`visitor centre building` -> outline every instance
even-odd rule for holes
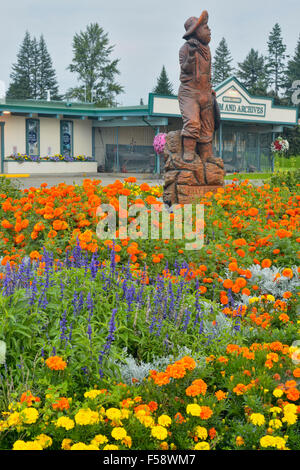
[[[1,166],[0,173],[94,173],[98,172],[119,173],[162,173],[164,164],[163,156],[156,155],[153,148],[153,139],[156,134],[181,129],[182,121],[177,96],[163,96],[150,93],[147,105],[131,106],[111,108],[100,108],[93,104],[60,101],[10,100],[1,99],[0,104],[0,146]],[[223,158],[227,172],[236,172],[267,171],[272,170],[271,143],[277,135],[283,133],[284,127],[293,127],[299,124],[297,107],[275,106],[272,98],[252,96],[235,77],[230,77],[215,88],[221,115],[221,124],[214,136],[214,149],[215,155]],[[21,157],[31,155],[30,159]]]

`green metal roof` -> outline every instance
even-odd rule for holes
[[[62,114],[66,115],[85,116],[97,118],[100,116],[105,116],[148,115],[148,105],[127,106],[117,107],[102,108],[90,103],[85,103],[66,101],[51,101],[29,100],[22,100],[6,99],[2,104],[0,101],[0,112],[9,111],[13,113],[32,114],[39,113],[37,114],[56,115]]]

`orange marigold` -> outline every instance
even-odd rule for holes
[[[170,379],[168,374],[164,372],[160,372],[158,373],[152,376],[152,377],[156,385],[160,386],[168,384]]]
[[[170,376],[168,377],[176,378],[176,379],[184,377],[186,373],[186,370],[184,366],[178,363],[173,363],[175,364],[168,365],[166,369],[166,373]]]
[[[237,395],[243,395],[247,390],[247,386],[241,383],[237,384],[233,389],[233,392]]]
[[[196,396],[201,394],[204,396],[207,390],[207,386],[205,382],[201,379],[196,379],[186,390],[186,395],[189,396]]]
[[[212,416],[213,412],[210,407],[206,406],[201,406],[200,414],[200,418],[204,420],[208,419]]]
[[[61,410],[61,411],[65,409],[69,409],[70,407],[68,399],[65,397],[61,397],[58,401],[52,404],[52,408],[55,410]]]
[[[177,362],[178,364],[182,364],[187,370],[191,370],[195,369],[196,365],[196,363],[194,359],[188,356],[186,356],[184,357],[178,361]]]
[[[66,368],[67,364],[60,356],[51,356],[45,361],[48,368],[52,370],[63,370]]]
[[[290,388],[286,393],[287,399],[292,401],[296,401],[298,400],[300,396],[300,392],[295,388]]]
[[[218,401],[220,401],[227,398],[227,393],[226,393],[221,390],[217,390],[219,391],[215,392],[215,395]]]

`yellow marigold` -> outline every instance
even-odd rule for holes
[[[88,425],[97,424],[99,421],[99,415],[97,411],[93,411],[89,408],[85,409],[81,409],[77,412],[75,416],[75,420],[76,424],[81,425]]]
[[[137,416],[137,418],[140,422],[142,424],[146,427],[150,427],[154,426],[154,420],[151,416],[143,415],[141,416]]]
[[[206,440],[208,435],[208,433],[206,429],[207,428],[205,428],[201,426],[197,426],[195,429],[195,433],[197,437],[203,440]]]
[[[283,391],[281,389],[277,388],[273,391],[273,395],[277,398],[281,397],[283,395]]]
[[[99,395],[103,393],[101,390],[94,389],[89,391],[88,391],[84,393],[84,397],[86,398],[90,398],[93,399],[97,397]]]
[[[119,449],[118,446],[112,444],[108,444],[102,449],[105,450],[117,450]]]
[[[283,416],[282,421],[287,423],[288,425],[292,425],[296,423],[297,421],[297,415],[293,413],[284,413],[284,418]]]
[[[27,450],[27,445],[26,445],[27,443],[22,440],[17,440],[13,445],[12,451],[13,450]]]
[[[55,424],[56,427],[62,427],[67,430],[74,428],[75,424],[73,420],[71,418],[63,416],[62,416],[58,418]]]
[[[72,441],[73,440],[65,438],[67,439],[63,439],[61,446],[61,449],[66,450],[70,450],[71,448]]]
[[[121,411],[121,419],[128,419],[130,417],[131,411],[125,408],[124,407]]]
[[[37,409],[30,407],[28,407],[21,411],[20,416],[21,416],[24,423],[27,424],[32,424],[36,422],[38,418],[39,414]]]
[[[167,415],[162,415],[160,416],[159,416],[158,420],[158,424],[165,427],[171,426],[170,425],[172,421],[171,418]]]
[[[22,422],[22,420],[19,412],[15,412],[11,413],[7,420],[8,427],[9,426],[16,426],[21,424]]]
[[[289,403],[284,406],[283,410],[285,414],[288,413],[297,413],[297,406],[295,404]]]
[[[264,424],[265,424],[265,419],[264,415],[263,415],[259,413],[252,413],[250,416],[250,420],[254,425],[261,426]]]
[[[7,421],[0,421],[0,433],[2,432],[9,427]]]
[[[187,414],[191,414],[193,416],[200,416],[201,408],[198,404],[188,404],[186,408],[186,410]]]
[[[155,438],[160,440],[164,440],[167,438],[168,434],[167,429],[160,425],[155,425],[157,426],[153,426],[151,430],[151,435]]]
[[[35,438],[35,442],[37,442],[41,445],[43,449],[51,446],[53,441],[52,442],[52,438],[44,434],[40,434]]]
[[[14,443],[12,451],[13,450],[17,450],[21,451],[26,450],[43,450],[42,446],[37,442],[31,441],[27,441],[27,442],[20,440],[18,440]]]
[[[112,437],[117,440],[121,440],[125,438],[127,435],[127,434],[126,430],[122,427],[116,427],[112,430],[111,435]]]
[[[264,436],[260,439],[260,443],[261,447],[274,447],[280,450],[281,450],[285,449],[285,445],[286,443],[285,439],[278,436],[274,437],[275,436],[271,436],[267,435],[269,436]]]
[[[79,442],[80,443],[73,444],[70,449],[71,450],[99,450],[97,446],[91,445],[86,445],[85,443]]]
[[[30,450],[28,451],[35,450],[43,450],[43,449],[40,443],[33,441],[29,441],[26,443],[27,445],[25,450]]]
[[[276,407],[271,407],[269,410],[270,413],[273,413],[278,414],[282,412],[282,409],[279,407],[278,407],[274,406]]]
[[[274,443],[274,437],[269,435],[265,435],[267,436],[264,436],[260,439],[260,443],[261,447],[265,447],[263,448],[269,447],[273,447]]]
[[[101,434],[99,434],[95,436],[91,442],[91,444],[95,445],[99,445],[97,446],[104,444],[108,442],[108,438],[105,436]]]
[[[273,428],[278,429],[282,427],[282,423],[281,420],[277,419],[273,419],[269,421],[269,426]]]
[[[209,443],[205,442],[200,442],[198,443],[194,446],[194,450],[210,450],[210,446]]]
[[[119,409],[115,408],[108,408],[110,409],[106,410],[106,415],[108,419],[112,420],[117,421],[121,419],[121,411]]]

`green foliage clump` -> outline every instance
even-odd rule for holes
[[[276,172],[270,179],[269,181],[272,187],[278,187],[283,188],[285,187],[289,189],[289,191],[297,191],[297,187],[299,190],[300,180],[300,169],[295,169],[297,170],[280,171]]]

